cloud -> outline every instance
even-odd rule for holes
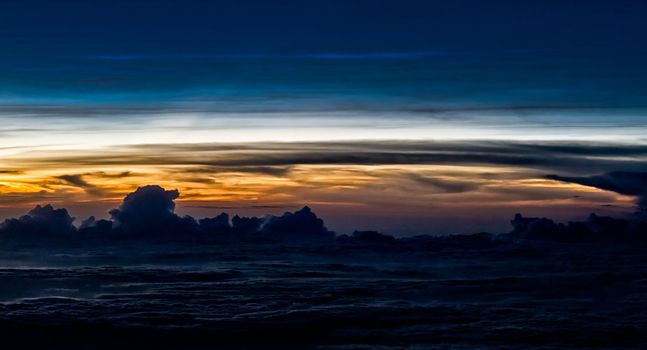
[[[229,167],[209,166],[204,167],[199,167],[195,168],[185,169],[185,172],[190,173],[205,174],[236,173],[247,173],[268,175],[275,176],[284,176],[290,173],[292,166],[245,166]]]
[[[112,232],[113,228],[113,222],[109,220],[97,220],[94,216],[90,216],[90,217],[83,221],[78,228],[79,236],[83,239],[91,237],[94,238],[106,238],[110,236]]]
[[[39,205],[32,209],[25,215],[19,218],[13,218],[5,220],[0,226],[0,236],[5,240],[9,240],[25,242],[30,242],[47,241],[66,238],[71,239],[71,237],[77,231],[73,223],[75,219],[71,217],[66,209],[56,209],[49,204],[44,206]]]
[[[543,241],[578,242],[595,242],[600,241],[605,242],[620,241],[643,240],[647,238],[647,221],[641,217],[634,217],[626,219],[622,218],[616,218],[592,214],[584,221],[577,221],[565,223],[557,223],[550,219],[546,218],[532,218],[524,217],[520,214],[516,214],[511,223],[514,229],[509,233],[502,236],[510,239],[510,237],[534,241],[538,240]]]
[[[341,142],[249,143],[245,144],[226,143],[160,144],[117,146],[97,152],[91,151],[77,151],[73,154],[64,156],[47,154],[14,161],[20,166],[54,166],[62,164],[80,166],[115,166],[144,165],[164,167],[171,165],[193,166],[187,172],[209,173],[228,172],[249,172],[280,176],[289,173],[291,167],[299,165],[430,165],[497,166],[519,167],[546,171],[566,171],[572,174],[582,174],[607,171],[647,171],[647,164],[643,161],[647,154],[647,146],[610,143],[547,142],[463,141],[362,141],[353,143]]]
[[[109,212],[114,221],[115,229],[128,234],[150,235],[155,236],[170,233],[181,235],[190,231],[195,227],[196,223],[191,217],[180,217],[174,212],[175,208],[174,200],[179,197],[179,190],[166,190],[159,186],[151,185],[139,188],[125,197],[119,208],[114,209]]]
[[[87,182],[84,178],[84,174],[78,174],[76,175],[63,175],[54,177],[65,182],[66,184],[83,189],[87,193],[96,196],[102,196],[107,192],[101,188]]]
[[[190,208],[213,209],[251,209],[272,209],[285,208],[285,205],[258,205],[238,206],[234,206],[212,205],[185,205],[184,208]]]
[[[309,207],[306,206],[295,212],[287,212],[278,217],[272,216],[268,218],[262,227],[261,232],[263,234],[286,237],[296,240],[305,239],[315,239],[330,238],[334,235],[325,227],[323,220],[316,216]]]
[[[93,187],[93,186],[88,183],[83,179],[83,175],[62,175],[55,178],[57,178],[64,181],[69,184],[78,187],[84,188]]]
[[[295,212],[287,212],[280,216],[268,216],[264,218],[234,216],[231,222],[228,214],[223,213],[211,218],[205,218],[198,221],[189,216],[180,216],[175,213],[175,201],[180,195],[179,190],[168,190],[156,185],[138,187],[134,192],[127,194],[120,206],[110,211],[111,220],[101,220],[91,217],[81,222],[78,229],[80,239],[95,238],[108,238],[118,236],[122,238],[160,238],[166,240],[181,240],[192,239],[199,240],[211,237],[226,235],[241,240],[264,238],[273,241],[291,241],[327,237],[332,237],[332,233],[328,231],[323,222],[307,206]],[[1,227],[5,237],[18,234],[28,234],[39,238],[43,233],[58,237],[63,233],[72,233],[78,231],[72,224],[73,220],[65,209],[54,209],[49,205],[44,207],[38,206],[20,219],[8,219]],[[77,177],[67,176],[68,180],[82,184]]]
[[[354,231],[351,236],[343,235],[336,239],[341,243],[346,243],[377,244],[392,244],[396,242],[396,238],[392,236],[383,234],[376,231]]]
[[[142,186],[126,196],[120,206],[110,211],[111,220],[98,220],[92,217],[82,221],[77,231],[73,224],[74,220],[65,209],[56,209],[50,205],[37,206],[22,217],[5,220],[0,226],[0,239],[5,242],[42,243],[48,244],[54,241],[61,243],[82,242],[90,243],[114,239],[119,242],[125,239],[141,239],[145,241],[164,242],[190,241],[205,244],[216,242],[229,242],[299,244],[314,242],[332,244],[338,243],[345,244],[349,243],[370,246],[387,245],[397,249],[422,249],[425,245],[451,242],[455,244],[490,244],[493,238],[488,235],[454,235],[452,239],[427,236],[399,239],[374,231],[356,231],[352,236],[341,236],[335,241],[335,234],[328,230],[324,222],[307,206],[293,212],[286,212],[280,216],[252,217],[243,217],[236,215],[230,220],[229,215],[222,213],[214,217],[197,220],[189,216],[181,217],[175,213],[175,201],[180,195],[179,190],[168,190],[156,185]],[[547,218],[528,218],[517,214],[511,222],[514,230],[495,238],[502,241],[516,240],[573,242],[590,241],[623,241],[647,238],[647,222],[644,217],[637,216],[625,219],[600,216],[592,214],[586,221],[559,223]],[[574,181],[627,194],[643,194],[644,174],[622,173],[610,173],[592,177],[572,178],[550,177],[556,179]]]
[[[467,192],[475,190],[479,188],[479,184],[474,182],[462,181],[450,180],[444,179],[437,177],[431,177],[425,176],[415,173],[407,173],[405,177],[419,184],[432,187],[444,193],[460,193]]]
[[[253,234],[258,232],[263,222],[263,220],[259,218],[255,217],[243,217],[236,215],[232,218],[232,228],[233,232],[239,235],[246,235]]]
[[[126,178],[131,176],[134,174],[130,171],[126,171],[114,173],[108,173],[101,171],[97,172],[89,173],[86,175],[91,175],[104,178],[113,179],[117,179]]]
[[[638,197],[638,207],[643,210],[647,209],[647,172],[638,172],[616,171],[604,174],[586,177],[574,177],[554,175],[550,175],[546,176],[547,179],[578,184],[593,187],[604,190],[616,192],[620,194],[634,196]]]
[[[0,169],[0,175],[16,175],[21,174],[25,171],[17,169],[16,169]]]
[[[229,215],[226,213],[222,213],[217,216],[212,218],[205,218],[198,221],[201,231],[211,234],[217,234],[230,233],[232,229],[229,218]]]

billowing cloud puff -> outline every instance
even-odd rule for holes
[[[305,207],[293,213],[287,212],[279,217],[273,216],[267,219],[260,232],[266,234],[287,237],[294,239],[332,238],[333,234],[325,227],[323,220],[319,218],[313,213],[309,207]]]
[[[642,218],[632,219],[613,218],[592,214],[584,221],[569,222],[565,224],[560,223],[556,223],[552,220],[545,218],[532,218],[524,217],[520,214],[516,214],[511,223],[513,227],[513,231],[503,236],[532,240],[546,240],[567,242],[594,241],[621,241],[641,239],[647,239],[647,224]]]
[[[232,219],[232,231],[239,235],[244,235],[256,233],[258,232],[260,228],[263,221],[262,219],[255,217],[242,217],[235,215]]]
[[[189,216],[180,217],[175,212],[175,201],[179,196],[178,190],[166,190],[159,186],[144,186],[127,195],[119,207],[110,211],[111,220],[100,220],[90,217],[81,223],[78,230],[73,225],[74,218],[70,216],[66,209],[55,209],[50,205],[36,207],[20,218],[5,220],[0,226],[0,240],[17,242],[90,242],[107,238],[162,238],[164,242],[179,240],[190,240],[204,243],[215,242],[245,242],[292,243],[321,242],[360,245],[368,247],[387,246],[391,248],[422,249],[426,246],[442,244],[481,245],[489,242],[517,240],[574,242],[647,239],[647,221],[641,216],[634,216],[628,219],[604,217],[593,214],[585,221],[562,224],[546,218],[530,218],[517,214],[511,222],[513,230],[494,239],[489,235],[455,235],[452,239],[427,236],[420,236],[416,238],[398,238],[372,231],[356,231],[352,236],[341,236],[334,240],[335,234],[328,230],[323,221],[307,206],[294,212],[287,212],[280,216],[268,216],[264,218],[235,216],[230,220],[228,214],[224,213],[197,221]],[[616,191],[623,194],[644,195],[644,173],[610,173],[606,175],[587,178],[573,178],[551,177],[558,180],[575,182]]]
[[[229,218],[229,215],[226,213],[222,213],[217,216],[212,218],[206,218],[199,220],[199,223],[201,231],[211,234],[217,234],[230,233],[232,229]]]
[[[119,208],[111,210],[110,214],[114,222],[115,229],[127,233],[153,235],[174,232],[179,235],[184,233],[188,230],[192,230],[197,224],[193,218],[189,217],[180,217],[174,212],[175,208],[174,200],[179,197],[179,191],[175,190],[166,190],[159,186],[151,185],[151,186],[138,187],[136,191],[127,195]]]
[[[93,215],[85,220],[81,223],[78,230],[81,237],[103,237],[107,236],[112,232],[113,222],[109,220],[97,220]]]
[[[74,218],[70,216],[66,209],[55,209],[50,205],[42,206],[38,205],[24,216],[5,220],[0,226],[0,234],[3,239],[28,241],[33,240],[44,240],[65,238],[71,236],[77,231],[73,224]]]
[[[270,238],[274,240],[293,240],[332,237],[332,233],[328,231],[323,222],[307,207],[293,213],[287,212],[279,217],[271,216],[265,219],[253,217],[246,217],[234,216],[230,223],[228,214],[224,213],[212,218],[205,218],[198,221],[189,216],[181,217],[174,213],[175,207],[174,200],[179,197],[179,192],[175,190],[166,190],[159,186],[147,186],[139,188],[134,192],[127,195],[119,208],[110,211],[114,224],[114,231],[130,234],[150,236],[156,236],[163,235],[177,238],[191,235],[196,236],[197,232],[208,235],[221,234],[233,234],[240,239],[255,238]],[[83,230],[88,232],[108,229],[109,223],[93,220],[82,223]]]
[[[174,200],[179,197],[179,191],[175,190],[166,190],[159,186],[153,185],[140,187],[136,191],[127,195],[118,209],[113,209],[110,213],[112,217],[118,225],[129,225],[134,226],[143,225],[147,225],[153,222],[158,222],[166,220],[174,216],[175,205]]]

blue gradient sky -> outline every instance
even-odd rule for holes
[[[587,175],[614,170],[643,170],[644,153],[619,151],[644,145],[647,122],[647,22],[647,5],[641,1],[73,1],[8,1],[0,3],[0,164],[1,215],[43,201],[78,207],[79,214],[97,214],[142,181],[157,181],[186,193],[182,208],[189,213],[209,214],[205,208],[224,206],[254,213],[255,208],[276,207],[277,211],[307,203],[327,216],[336,228],[382,228],[403,234],[501,228],[515,211],[557,215],[566,220],[589,211],[630,210],[632,199],[598,190],[546,180],[545,174]],[[531,145],[557,143],[579,146],[579,153],[551,153],[542,157],[572,157],[571,167],[554,163],[537,165]],[[489,141],[516,152],[513,162],[488,148]],[[483,161],[460,161],[466,153],[483,155]],[[599,152],[599,146],[619,150],[613,155]],[[438,155],[450,152],[454,159],[438,161]],[[302,149],[319,158],[304,160]],[[159,149],[164,149],[169,159],[158,159]],[[357,155],[339,160],[340,153]],[[344,219],[350,211],[359,219]],[[419,160],[432,152],[437,158]],[[442,205],[450,200],[461,205]],[[375,149],[382,142],[388,149]],[[299,157],[284,158],[299,151]]]

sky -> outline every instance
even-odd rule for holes
[[[155,184],[179,190],[178,212],[199,216],[213,216],[221,211],[253,215],[279,213],[309,205],[335,230],[375,229],[399,235],[456,233],[505,230],[514,212],[575,220],[589,213],[618,214],[632,212],[636,200],[632,196],[559,179],[592,176],[617,171],[646,172],[647,132],[647,4],[642,1],[360,1],[167,1],[1,1],[0,6],[0,217],[18,215],[36,204],[50,203],[69,208],[76,217],[107,217],[107,210],[140,185]]]

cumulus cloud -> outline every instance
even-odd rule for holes
[[[287,236],[295,239],[328,238],[332,237],[332,233],[325,227],[323,220],[317,217],[307,205],[300,210],[293,212],[287,212],[278,217],[274,216],[268,218],[261,229],[261,233],[278,236]]]
[[[229,215],[226,213],[222,213],[217,216],[212,218],[205,218],[199,220],[200,229],[204,232],[212,234],[217,234],[230,233],[232,229],[230,222]]]
[[[125,233],[142,234],[160,234],[175,230],[180,234],[185,233],[184,231],[192,229],[196,225],[195,220],[189,217],[180,217],[174,212],[175,208],[175,204],[174,200],[179,197],[179,191],[175,190],[166,190],[159,186],[152,185],[139,188],[125,197],[120,207],[110,211],[111,218],[114,220],[115,228]]]
[[[75,219],[71,216],[66,209],[56,209],[49,204],[44,206],[39,205],[32,209],[25,215],[19,218],[13,218],[5,220],[0,226],[0,236],[6,240],[19,240],[23,241],[40,240],[48,240],[52,239],[69,238],[77,231],[73,223]]]
[[[204,242],[217,242],[221,237],[230,242],[305,243],[309,242],[348,243],[370,246],[385,245],[409,249],[418,249],[422,246],[441,242],[455,244],[484,244],[495,239],[489,235],[456,235],[452,240],[421,236],[414,238],[397,238],[374,231],[356,231],[352,236],[341,236],[334,240],[335,234],[326,228],[324,221],[307,206],[293,212],[286,212],[280,216],[252,217],[243,217],[235,215],[231,220],[227,212],[197,221],[189,216],[181,217],[175,213],[175,201],[180,195],[178,190],[167,190],[159,186],[143,186],[126,196],[119,207],[110,211],[111,220],[101,220],[91,217],[81,222],[78,231],[73,224],[74,218],[64,209],[56,209],[50,205],[36,207],[20,218],[7,219],[0,226],[0,238],[4,241],[37,242],[49,242],[56,240],[63,242],[73,242],[76,238],[88,242],[96,241],[86,239],[135,238],[142,239],[161,238],[165,241],[188,240]],[[627,219],[605,217],[592,214],[587,220],[579,222],[557,223],[547,218],[530,218],[517,214],[511,222],[513,228],[511,232],[498,236],[497,240],[505,241],[522,239],[532,241],[545,240],[565,242],[647,239],[647,221],[640,216]],[[594,186],[626,194],[643,195],[644,174],[620,173],[611,173],[604,175],[585,178],[565,178],[554,176],[550,178]]]
[[[97,220],[93,215],[85,220],[81,223],[78,230],[81,237],[105,237],[111,234],[113,226],[113,222],[109,220]]]
[[[243,217],[236,215],[232,218],[232,228],[233,232],[239,235],[246,235],[253,234],[258,232],[262,224],[263,220],[259,218],[255,217]]]
[[[170,235],[176,238],[191,236],[197,237],[198,234],[217,235],[231,234],[241,239],[265,237],[279,240],[320,237],[331,237],[332,233],[325,227],[323,220],[318,218],[308,206],[295,212],[287,212],[280,216],[269,216],[265,218],[235,216],[230,220],[228,213],[222,213],[214,217],[201,219],[197,221],[189,216],[180,217],[175,212],[175,201],[180,195],[178,190],[166,190],[159,186],[144,186],[127,195],[119,207],[110,211],[112,222],[97,221],[92,218],[82,223],[82,232],[93,232],[112,229],[119,233],[127,233],[141,236]]]
[[[616,218],[592,214],[584,221],[577,221],[565,223],[557,223],[550,219],[546,218],[541,218],[525,217],[517,213],[511,223],[514,229],[509,233],[502,236],[507,237],[519,238],[529,240],[545,240],[567,242],[621,241],[634,240],[647,238],[647,222],[641,218],[633,218],[629,219],[621,218]]]

